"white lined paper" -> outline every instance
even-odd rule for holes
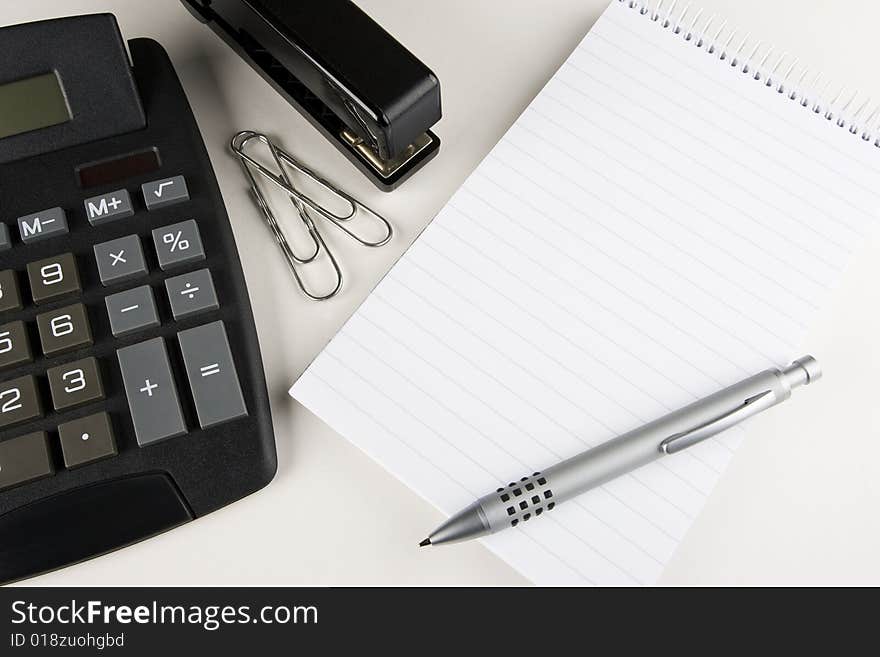
[[[689,43],[620,2],[613,2],[562,68],[291,390],[292,395],[448,515],[494,488],[588,448],[761,369],[790,361],[805,329],[877,214],[880,185],[878,149]],[[553,510],[538,521],[486,539],[486,545],[538,584],[647,584],[655,581],[722,473],[744,432],[738,428],[683,453],[647,466]]]

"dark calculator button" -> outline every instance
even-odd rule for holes
[[[202,269],[191,273],[170,278],[165,281],[166,290],[174,319],[179,319],[196,314],[219,308],[219,304],[209,269]]]
[[[60,297],[80,292],[81,288],[75,260],[72,254],[67,253],[27,264],[27,269],[33,300],[38,304]]]
[[[19,217],[17,221],[22,242],[29,243],[68,233],[68,227],[65,212],[60,206]]]
[[[185,178],[181,175],[168,178],[144,183],[141,187],[142,192],[147,209],[151,211],[163,207],[187,201],[190,197],[188,191]]]
[[[26,375],[0,384],[0,428],[33,419],[41,416],[41,410],[34,376]]]
[[[178,337],[201,428],[206,428],[247,415],[247,411],[229,345],[223,321],[217,321],[209,324],[180,332]]]
[[[117,353],[126,393],[138,444],[141,446],[186,433],[186,428],[164,341],[162,338],[156,338],[120,349]]]
[[[197,224],[194,220],[188,220],[153,230],[152,235],[160,268],[164,271],[173,267],[205,259],[205,254]]]
[[[104,391],[97,362],[93,356],[49,369],[47,373],[53,403],[55,410],[61,410],[98,400],[104,399]]]
[[[11,270],[0,271],[0,312],[16,310],[22,308],[21,298],[18,286],[15,272]]]
[[[23,322],[19,321],[15,321],[4,325],[0,326],[0,368],[8,367],[33,360],[28,340],[25,326]]]
[[[129,194],[125,188],[105,194],[89,198],[84,201],[84,205],[89,223],[93,226],[132,216],[134,212]]]
[[[114,294],[104,298],[112,333],[117,337],[125,334],[153,327],[159,326],[160,322],[152,291],[149,284]]]
[[[49,356],[83,346],[92,344],[92,336],[84,305],[80,303],[38,315],[36,320],[44,354]]]
[[[73,468],[116,455],[117,450],[109,416],[105,411],[58,425],[58,431],[61,444],[65,467]]]
[[[54,474],[45,432],[37,432],[0,442],[0,490]]]
[[[146,275],[148,272],[140,240],[137,235],[131,235],[98,244],[96,244],[93,248],[101,281],[104,286],[131,278]]]
[[[4,251],[9,249],[12,245],[9,231],[8,226],[4,223],[0,221],[0,251]]]

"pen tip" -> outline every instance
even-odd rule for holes
[[[419,546],[422,547],[426,546],[431,545],[431,541],[430,538],[427,538],[425,539],[419,543]]]

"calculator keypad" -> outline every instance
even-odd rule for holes
[[[76,301],[83,289],[85,266],[95,267],[102,287],[119,286],[131,281],[131,286],[103,297],[108,319],[94,326],[109,327],[112,338],[126,338],[162,325],[164,315],[168,321],[190,320],[221,308],[210,269],[203,268],[170,276],[160,283],[147,284],[151,269],[145,249],[151,246],[161,272],[207,260],[197,221],[189,219],[152,230],[149,235],[135,233],[93,244],[94,264],[83,262],[89,257],[67,252],[27,263],[25,271],[0,270],[0,316],[25,309],[21,286],[26,280],[33,304],[41,307],[34,320],[43,358],[49,359],[93,345],[90,314],[101,309]],[[189,431],[180,395],[188,392],[177,385],[188,387],[200,428],[212,427],[248,414],[223,321],[215,321],[178,331],[175,337],[145,339],[116,349],[116,357],[138,448],[184,435]],[[28,374],[0,382],[0,431],[10,426],[27,433],[27,422],[43,417],[44,408],[58,413],[95,405],[84,417],[57,420],[55,431],[39,431],[0,441],[0,490],[54,474],[53,453],[58,448],[67,470],[117,456],[120,445],[114,432],[114,419],[100,406],[111,394],[101,372],[116,365],[101,361],[93,355],[80,354],[73,361],[46,364],[45,377]],[[0,325],[0,373],[26,364],[40,356],[31,345],[30,321],[9,318]],[[128,190],[118,190],[82,201],[88,228],[125,220],[136,212]],[[68,232],[66,211],[57,207],[18,218],[19,240],[25,244]],[[189,200],[189,193],[182,175],[146,183],[141,190],[148,211]],[[169,353],[171,347],[182,356],[184,368],[176,381]],[[5,223],[0,222],[0,249],[16,247]]]
[[[81,286],[75,260],[72,254],[67,253],[28,264],[27,269],[33,301],[38,304],[80,292]]]
[[[51,356],[92,344],[92,335],[85,308],[82,303],[78,303],[38,315],[36,319],[44,355]]]

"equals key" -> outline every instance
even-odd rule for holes
[[[201,427],[206,428],[247,415],[247,410],[230,349],[225,327],[221,320],[180,332],[178,338],[199,421]]]

